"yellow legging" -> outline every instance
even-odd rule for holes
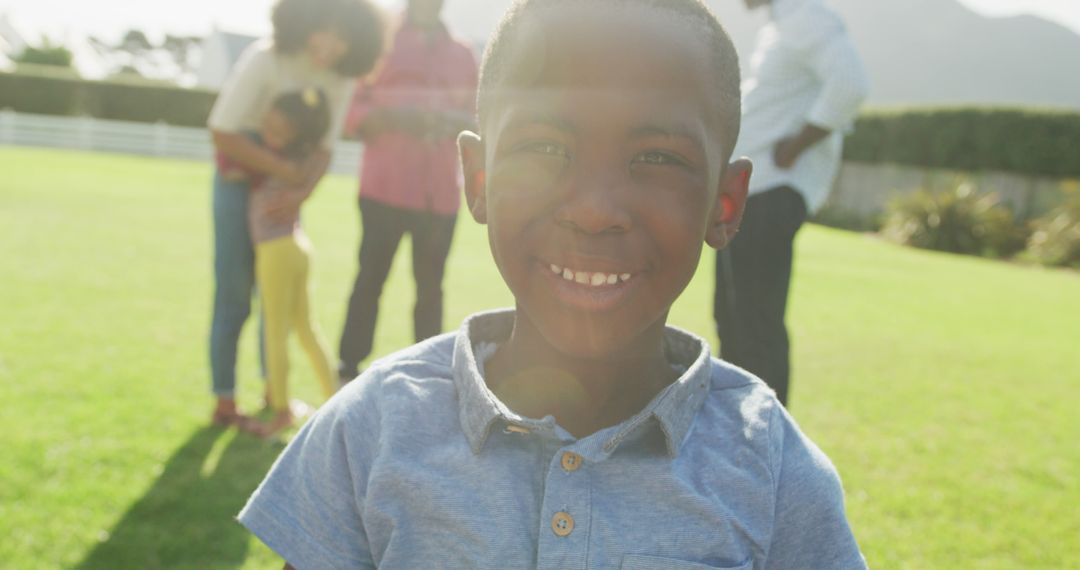
[[[288,410],[288,335],[294,329],[302,347],[310,358],[325,396],[329,398],[333,393],[331,356],[326,343],[310,313],[308,297],[309,247],[302,234],[275,239],[256,244],[256,275],[261,298],[265,330],[265,348],[267,364],[269,404],[276,411]]]

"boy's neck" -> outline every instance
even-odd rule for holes
[[[664,350],[663,323],[645,333],[634,345],[602,359],[581,358],[561,352],[551,345],[519,312],[511,336],[485,365],[485,380],[490,389],[510,408],[524,416],[534,418],[553,416],[559,425],[576,437],[581,438],[628,419],[645,407],[651,399],[679,376],[668,361]]]

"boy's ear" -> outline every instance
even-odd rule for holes
[[[749,183],[752,172],[752,164],[749,159],[741,158],[729,164],[721,178],[716,200],[710,218],[705,240],[708,245],[718,250],[728,246],[738,230],[748,194]]]
[[[457,140],[464,179],[464,191],[469,212],[478,223],[485,224],[487,220],[486,197],[486,178],[484,145],[479,135],[469,131],[462,131]]]

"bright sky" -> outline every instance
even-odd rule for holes
[[[159,39],[165,33],[203,35],[215,25],[227,30],[261,35],[269,31],[268,13],[275,0],[0,0],[0,17],[7,13],[20,29],[31,35],[45,33],[58,40],[72,36],[95,35],[109,41],[116,41],[127,29],[142,29],[154,39]],[[1080,32],[1080,0],[958,0],[974,10],[992,16],[1028,13],[1051,19]],[[485,0],[448,0],[459,10],[462,4],[474,4],[481,10]],[[399,4],[402,0],[378,0],[385,5]]]

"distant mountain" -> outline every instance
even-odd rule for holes
[[[1080,110],[1080,35],[1056,23],[1035,17],[986,18],[953,0],[828,0],[844,18],[869,70],[873,83],[871,105],[938,104],[945,105],[980,104],[1046,106]],[[447,19],[457,34],[476,42],[484,41],[511,0],[448,0]],[[729,30],[745,62],[749,55],[757,29],[765,20],[764,13],[747,13],[741,0],[709,0]]]

